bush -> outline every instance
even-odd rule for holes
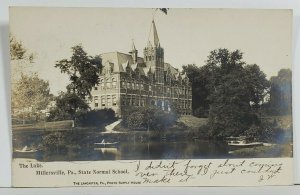
[[[263,128],[259,126],[254,125],[253,124],[250,128],[243,132],[243,135],[247,137],[252,140],[257,141],[262,139]]]
[[[246,136],[251,139],[255,141],[277,142],[282,142],[284,138],[285,134],[285,130],[279,127],[278,127],[277,123],[265,122],[260,125],[261,126],[253,125],[248,129],[245,131],[244,131],[242,135]]]
[[[65,133],[61,132],[55,132],[44,136],[42,138],[41,146],[40,146],[43,151],[52,152],[66,151],[67,147],[67,138]]]
[[[115,113],[112,109],[108,109],[107,108],[99,110],[94,110],[78,114],[79,115],[77,118],[77,123],[82,126],[101,126],[112,122],[116,120]]]
[[[148,107],[144,108],[138,107],[133,107],[129,109],[124,113],[123,114],[123,123],[122,123],[125,127],[132,128],[142,128],[160,131],[168,128],[174,125],[177,119],[177,117],[176,113],[170,112],[166,112],[156,107]]]

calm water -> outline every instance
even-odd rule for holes
[[[120,142],[117,147],[109,148],[99,148],[91,146],[78,149],[69,148],[63,151],[49,152],[44,152],[40,151],[35,154],[14,154],[14,158],[30,158],[35,159],[39,161],[86,161],[109,160],[126,160],[149,159],[193,159],[216,158],[222,158],[229,157],[228,151],[226,147],[225,143],[212,142],[203,140],[197,140],[193,141],[184,141],[168,142],[160,141],[143,143],[139,142]]]
[[[107,139],[111,138],[115,139],[109,141],[113,141],[117,139],[122,140],[120,137],[112,137],[109,135],[104,136],[99,134],[91,134],[85,133],[80,135],[78,140],[74,142],[76,147],[70,145],[65,149],[52,152],[39,151],[31,154],[18,153],[14,152],[14,158],[24,158],[35,159],[39,161],[86,161],[109,160],[117,160],[160,159],[202,159],[225,158],[238,158],[238,156],[233,156],[229,153],[229,149],[226,143],[221,141],[197,140],[187,140],[173,139],[165,141],[161,140],[153,141],[149,141],[135,140],[135,137],[128,141],[120,141],[116,147],[110,148],[95,148],[94,142],[100,142],[103,138]],[[14,135],[13,144],[15,149],[22,149],[25,145],[30,146],[38,146],[42,141],[43,132],[35,133],[37,132],[23,133],[24,132]],[[280,151],[275,150],[272,154],[268,154],[269,157],[276,157],[281,156]]]

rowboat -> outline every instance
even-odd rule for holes
[[[13,154],[14,158],[35,158],[38,151],[37,149],[31,149],[26,146],[20,150],[16,149]]]
[[[38,151],[39,150],[33,149],[29,149],[26,145],[24,148],[20,150],[16,149],[15,152],[20,153],[34,153]]]
[[[251,142],[247,140],[249,139],[245,136],[241,136],[237,137],[227,137],[226,140],[229,147],[234,148],[246,148],[251,147],[262,146],[263,144],[263,142]]]
[[[104,138],[102,141],[103,142],[97,143],[93,143],[97,146],[102,147],[104,148],[109,147],[115,147],[120,143],[118,142],[105,142]]]

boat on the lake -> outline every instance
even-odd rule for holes
[[[117,147],[119,143],[120,142],[106,142],[103,138],[102,142],[97,143],[93,143],[100,148],[102,147],[103,148],[110,148]]]
[[[249,140],[246,136],[242,136],[236,137],[230,136],[232,137],[227,137],[226,139],[227,143],[230,148],[246,148],[251,147],[262,146],[263,144],[263,142],[253,142],[249,141]]]
[[[26,146],[24,147],[20,150],[16,149],[14,152],[14,156],[16,157],[25,158],[34,158],[36,154],[38,151],[39,150],[32,148],[28,148],[30,147]]]
[[[16,149],[15,152],[24,153],[34,153],[38,151],[37,149],[31,149],[26,146],[20,150]]]

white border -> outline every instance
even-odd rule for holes
[[[294,10],[294,22],[293,69],[293,86],[294,126],[295,166],[295,182],[300,184],[300,170],[298,165],[300,161],[300,144],[295,140],[300,140],[300,134],[299,130],[300,126],[300,121],[295,120],[299,118],[300,108],[300,71],[300,54],[300,41],[299,37],[300,17],[300,0],[225,0],[204,0],[200,1],[194,0],[187,0],[183,1],[179,0],[140,0],[138,1],[130,0],[59,0],[1,0],[0,5],[0,41],[1,45],[0,50],[0,103],[0,118],[1,130],[0,153],[0,186],[7,187],[11,185],[10,159],[11,155],[9,150],[10,146],[10,132],[9,128],[10,120],[8,115],[10,102],[8,95],[10,90],[8,84],[9,77],[8,54],[8,41],[7,37],[8,33],[8,5],[29,6],[53,6],[76,7],[157,7],[194,7],[217,8],[278,8],[276,9],[286,8]]]

